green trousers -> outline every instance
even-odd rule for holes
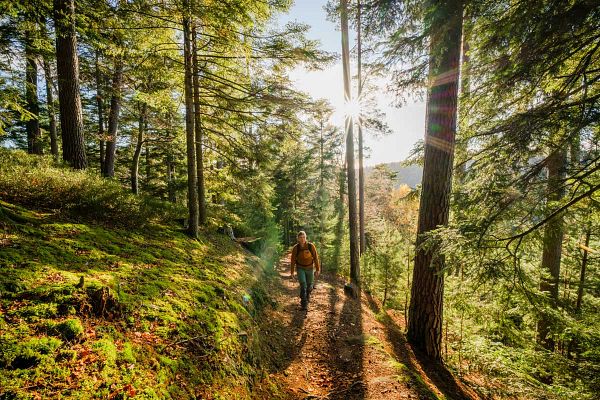
[[[300,290],[301,306],[304,307],[306,306],[309,300],[310,296],[314,283],[314,268],[306,269],[298,266],[297,270],[298,280],[300,284]]]

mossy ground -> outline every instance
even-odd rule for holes
[[[187,398],[249,398],[254,380],[265,380],[261,367],[261,346],[253,316],[269,301],[261,283],[266,276],[264,263],[224,235],[203,231],[199,240],[192,240],[179,229],[164,223],[150,223],[135,229],[131,223],[110,224],[110,213],[104,221],[85,220],[85,215],[75,218],[60,211],[37,207],[28,201],[21,203],[12,196],[10,202],[0,200],[0,399],[71,398],[146,398],[150,399]]]

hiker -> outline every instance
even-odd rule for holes
[[[301,309],[306,310],[310,298],[310,294],[313,288],[315,276],[318,277],[321,267],[319,258],[314,244],[307,241],[307,237],[305,231],[300,231],[297,236],[298,243],[292,248],[291,257],[291,264],[290,277],[293,278],[296,270],[300,286]]]

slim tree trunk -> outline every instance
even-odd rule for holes
[[[448,0],[437,5],[437,10],[431,11],[429,24],[433,27],[430,39],[430,86],[428,90],[424,164],[422,191],[420,202],[417,237],[417,250],[413,272],[407,336],[410,342],[434,361],[442,362],[442,355],[441,351],[444,279],[443,275],[444,257],[438,254],[439,246],[426,250],[420,247],[424,240],[424,235],[434,229],[447,225],[448,219],[456,127],[458,80],[458,69],[460,58],[462,19],[462,0]]]
[[[540,284],[540,291],[547,293],[550,298],[550,305],[553,309],[558,307],[559,281],[562,250],[562,243],[564,234],[563,223],[563,215],[559,214],[548,222],[545,227],[543,242],[542,265],[543,273],[549,274],[549,277],[542,277]],[[547,190],[547,203],[559,202],[563,195],[562,187],[566,165],[566,153],[565,149],[557,149],[552,152],[547,160],[548,177]],[[538,342],[545,348],[549,350],[553,350],[555,345],[554,339],[550,336],[552,323],[551,317],[545,313],[543,313],[538,324]]]
[[[169,147],[167,157],[167,168],[168,190],[168,197],[170,202],[176,203],[177,199],[176,199],[175,176],[175,166],[174,162],[171,148]]]
[[[585,282],[586,270],[588,262],[589,246],[591,235],[591,228],[588,227],[586,231],[585,242],[585,246],[583,250],[583,254],[581,266],[579,283],[578,288],[577,299],[575,309],[575,314],[579,314],[581,310],[582,301],[583,297]]]
[[[74,0],[54,0],[54,15],[56,35],[56,52],[58,88],[62,144],[63,160],[70,164],[74,169],[85,169],[87,165],[83,128],[82,109],[79,85],[79,72],[76,35],[75,28],[75,11]]]
[[[355,284],[358,290],[360,286],[360,261],[357,219],[356,188],[354,153],[353,120],[351,116],[347,115],[345,120],[346,136],[346,151],[349,217],[350,245],[350,274],[351,282]],[[350,102],[352,98],[351,91],[349,50],[348,27],[348,19],[347,0],[341,0],[341,20],[342,42],[342,50],[343,72],[345,101]]]
[[[96,99],[98,118],[98,133],[100,153],[100,165],[101,175],[105,176],[105,143],[104,120],[104,99],[102,89],[102,78],[99,65],[99,57],[98,52],[96,52],[95,65],[96,94]]]
[[[186,115],[185,119],[186,125],[187,170],[188,178],[188,199],[189,219],[188,232],[190,236],[196,238],[198,232],[199,214],[197,186],[196,153],[195,147],[194,116],[193,86],[192,82],[193,64],[191,41],[190,11],[189,0],[184,0],[183,34],[184,38],[184,55],[185,77],[185,103]]]
[[[365,228],[365,202],[364,179],[363,152],[363,130],[362,115],[359,114],[357,123],[358,128],[359,176],[359,222],[360,230],[359,234],[360,242],[360,256],[365,252],[366,245]],[[357,5],[357,63],[358,71],[357,75],[358,81],[358,95],[357,97],[360,103],[362,92],[362,68],[361,31],[361,5],[360,0],[358,0]]]
[[[462,42],[462,57],[460,71],[460,92],[462,99],[469,95],[470,91],[469,57],[469,44],[465,25],[463,23]],[[467,144],[466,143],[465,138],[461,137],[459,129],[460,142],[456,147],[457,160],[461,163],[456,169],[457,179],[457,183],[463,183],[466,173]],[[459,103],[458,123],[460,124],[465,116],[465,108]]]
[[[123,62],[121,58],[116,58],[114,65],[114,72],[112,86],[111,104],[110,105],[107,137],[106,146],[106,151],[104,165],[104,177],[114,177],[114,172],[116,152],[116,144],[118,133],[118,121],[121,104],[121,96],[123,77]]]
[[[144,140],[144,136],[146,121],[146,114],[147,106],[144,102],[140,109],[140,114],[138,122],[138,131],[137,140],[132,162],[131,171],[131,187],[134,194],[139,194],[139,162],[142,150]]]
[[[195,121],[194,125],[195,131],[196,160],[197,174],[198,205],[199,209],[199,225],[206,225],[206,206],[204,180],[203,167],[203,133],[201,124],[200,103],[199,65],[198,55],[197,51],[196,24],[193,24],[192,29],[193,72],[194,102],[194,111]]]
[[[47,104],[47,111],[49,123],[49,129],[51,153],[56,161],[59,161],[57,130],[54,102],[54,95],[52,71],[50,61],[50,56],[44,51],[42,55],[45,80],[45,84]],[[45,40],[49,38],[46,26],[46,19],[42,17],[40,24],[42,32],[42,36]]]
[[[26,109],[32,116],[27,120],[26,125],[28,148],[28,153],[33,154],[42,154],[41,129],[40,131],[39,116],[38,87],[37,81],[38,75],[38,70],[37,59],[38,53],[34,43],[36,37],[37,25],[34,29],[26,29],[25,34],[26,81]]]
[[[44,62],[44,69],[46,85],[47,108],[49,123],[49,131],[50,137],[51,153],[56,161],[59,157],[58,149],[57,130],[55,113],[54,108],[54,100],[51,68],[47,57],[44,57],[43,64]]]

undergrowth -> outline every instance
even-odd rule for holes
[[[31,157],[19,152],[0,151],[0,399],[67,398],[138,398],[142,399],[197,398],[250,398],[255,381],[269,382],[262,368],[262,343],[253,318],[271,303],[263,284],[269,273],[265,263],[222,234],[202,231],[199,240],[193,240],[168,222],[178,211],[172,206],[130,195],[115,183],[64,169],[47,158]],[[277,386],[272,384],[271,398],[277,398]]]

